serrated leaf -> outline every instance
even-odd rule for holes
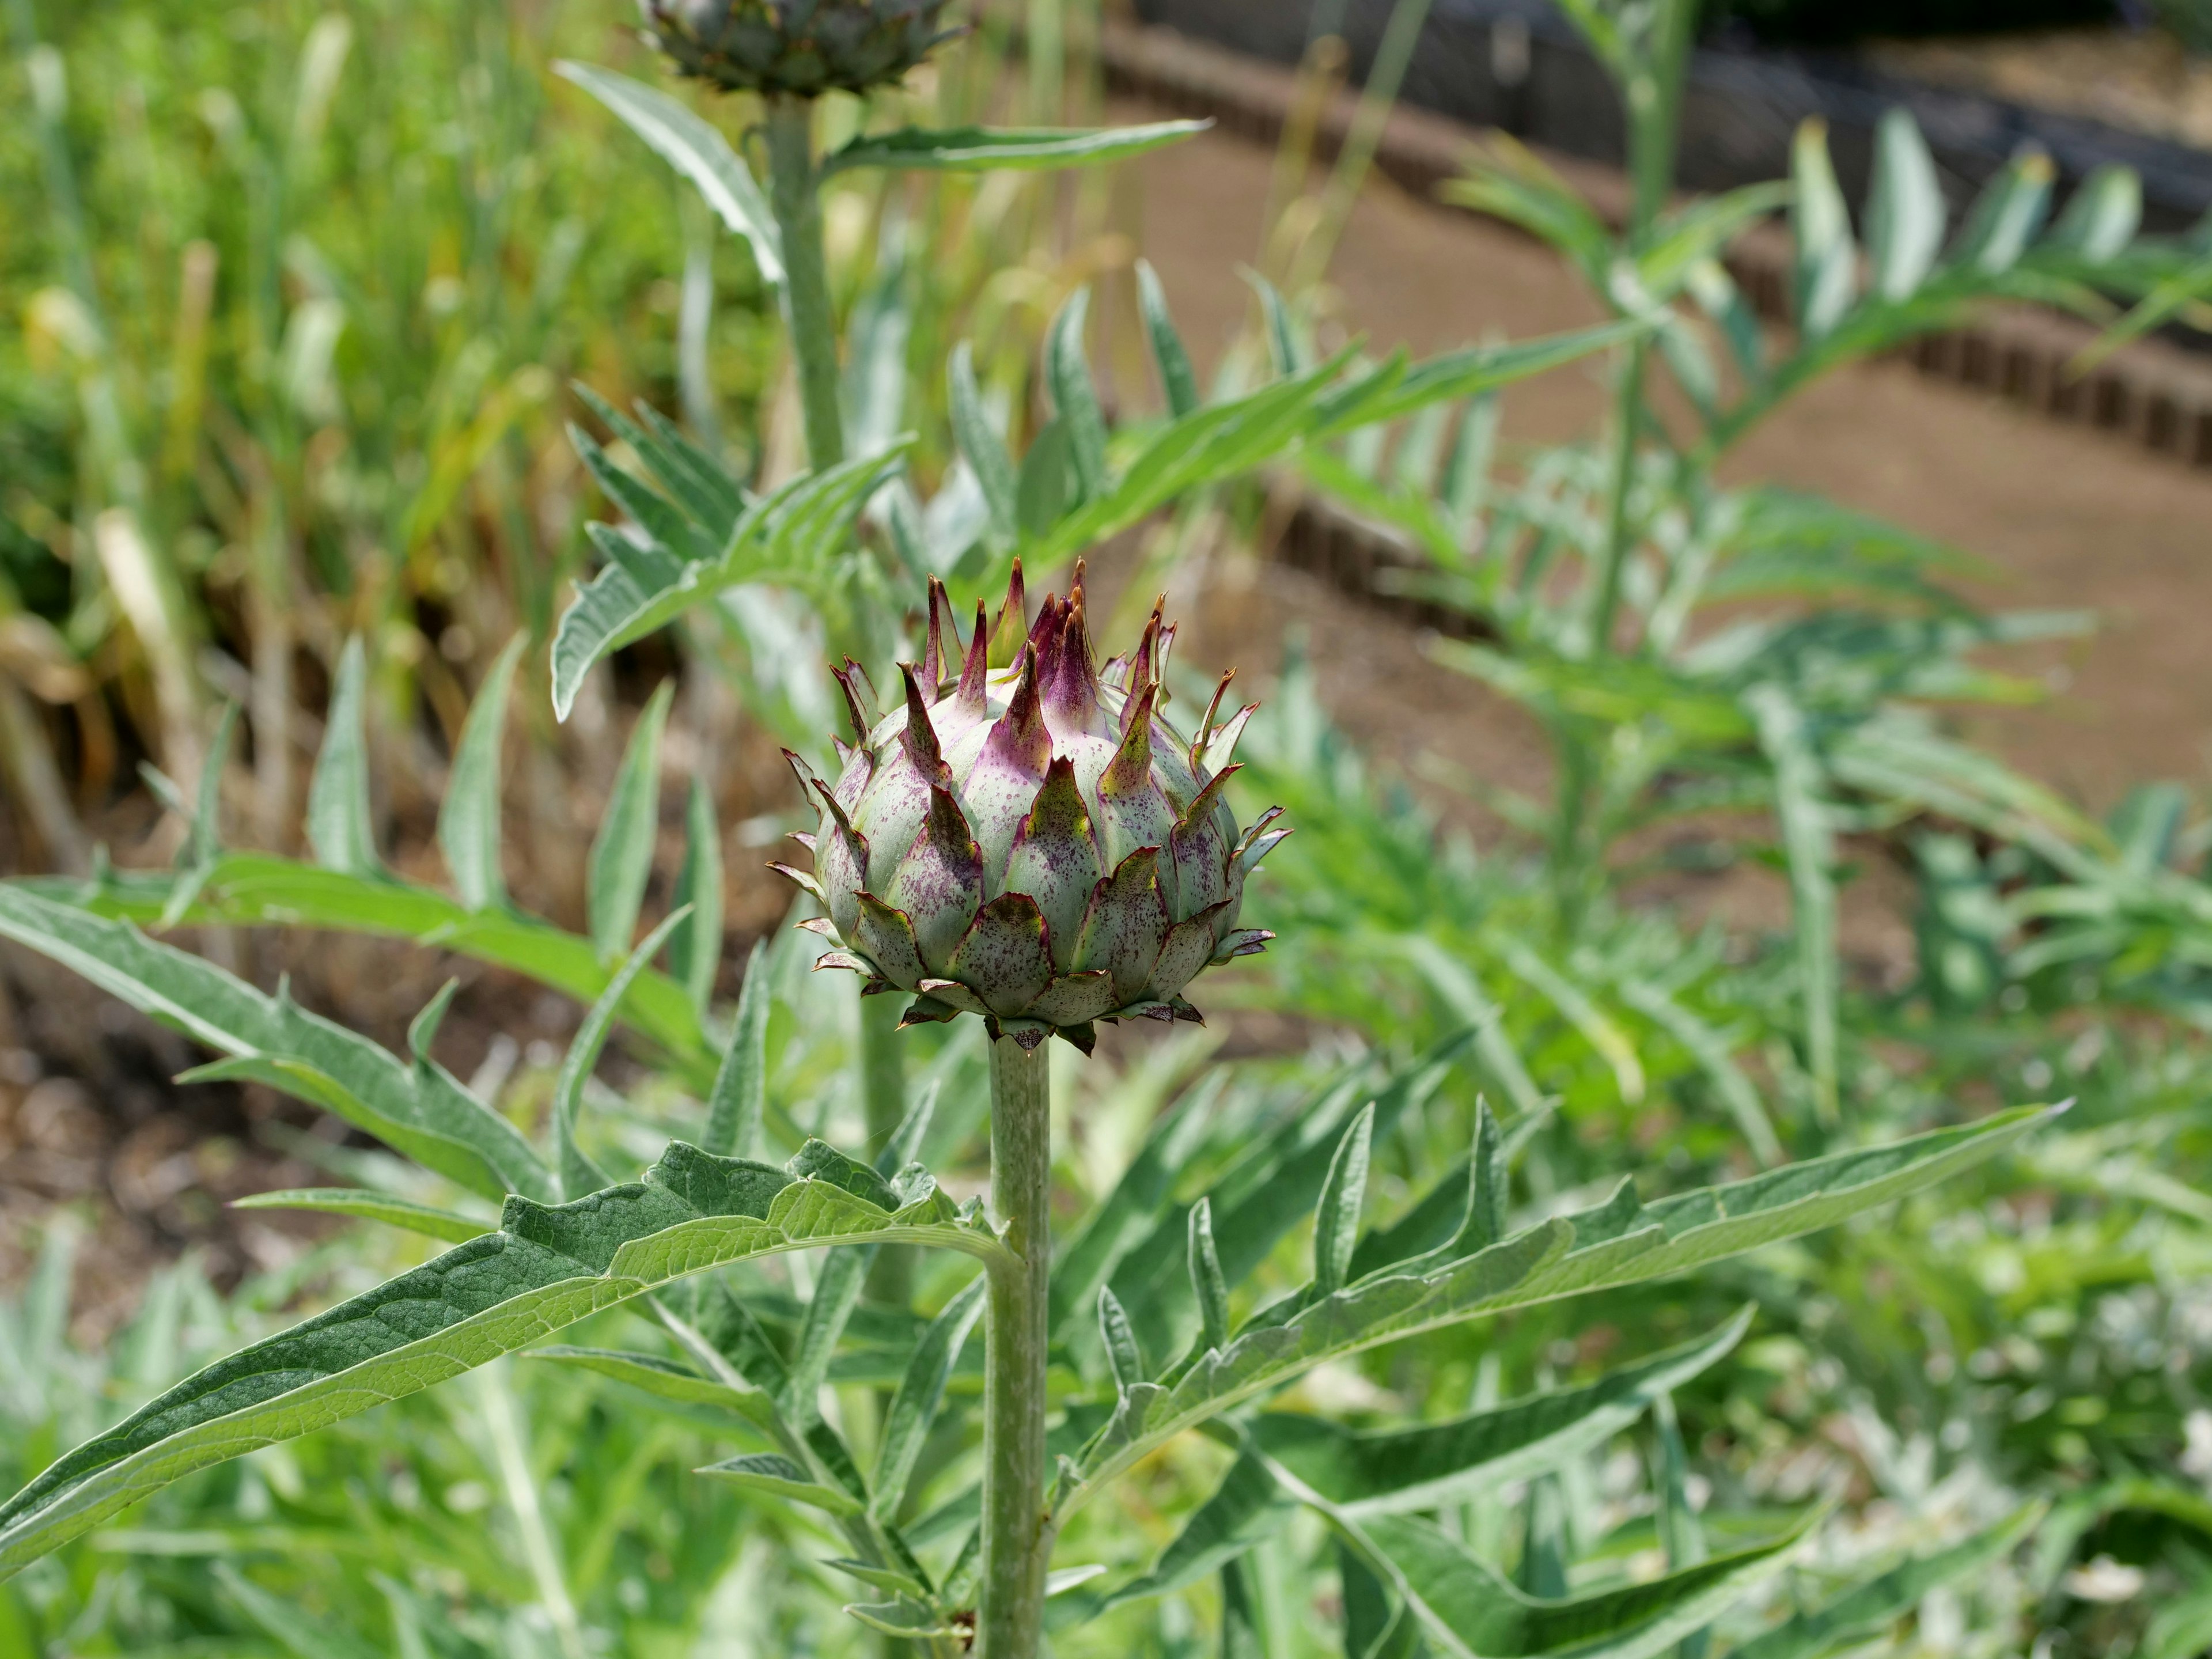
[[[599,574],[583,586],[556,629],[552,652],[552,690],[556,716],[566,720],[585,676],[594,664],[627,643],[651,634],[693,607],[708,602],[732,586],[757,581],[829,596],[833,556],[845,550],[854,520],[876,490],[900,470],[911,440],[902,438],[878,455],[858,458],[820,472],[805,474],[745,508],[714,557],[642,571],[616,550]]]
[[[1146,1372],[1142,1350],[1125,1310],[1109,1287],[1100,1287],[1097,1310],[1102,1342],[1117,1393],[1133,1387],[1146,1380]]]
[[[993,535],[1009,542],[1018,534],[1018,476],[1004,440],[994,426],[984,406],[974,370],[972,348],[963,340],[953,350],[948,369],[950,416],[955,441],[973,472],[986,504]]]
[[[1087,288],[1073,293],[1049,325],[1045,347],[1045,368],[1057,423],[1065,434],[1078,504],[1106,495],[1112,483],[1107,463],[1107,428],[1085,353],[1085,333],[1090,296]]]
[[[1934,264],[1948,223],[1948,210],[1932,157],[1917,125],[1905,110],[1893,107],[1884,112],[1877,127],[1872,182],[1868,203],[1866,231],[1872,291],[1887,301],[1901,301],[1917,290]]]
[[[1606,1374],[1586,1385],[1531,1395],[1445,1422],[1377,1431],[1355,1431],[1328,1419],[1281,1413],[1258,1415],[1247,1427],[1255,1449],[1339,1512],[1352,1515],[1428,1510],[1559,1467],[1565,1460],[1605,1442],[1635,1422],[1660,1395],[1700,1374],[1732,1350],[1748,1327],[1752,1310],[1747,1309],[1710,1335]]]
[[[1158,275],[1149,261],[1139,258],[1135,264],[1139,307],[1151,352],[1170,418],[1180,419],[1196,412],[1203,402],[1191,360],[1173,321]]]
[[[1346,1282],[1356,1246],[1369,1170],[1376,1111],[1371,1101],[1359,1111],[1339,1143],[1328,1169],[1316,1213],[1314,1294],[1330,1295]]]
[[[554,1206],[510,1197],[499,1231],[466,1243],[415,1270],[205,1369],[58,1461],[0,1508],[0,1576],[9,1575],[181,1475],[428,1387],[684,1276],[742,1260],[823,1245],[887,1243],[949,1248],[991,1262],[1005,1254],[986,1229],[963,1222],[951,1200],[925,1179],[920,1195],[894,1212],[811,1170],[838,1167],[837,1155],[813,1142],[784,1169],[713,1156],[677,1141],[641,1180]]]
[[[1207,1192],[1215,1246],[1227,1283],[1237,1284],[1255,1269],[1281,1237],[1304,1221],[1317,1200],[1339,1137],[1360,1107],[1371,1098],[1376,1107],[1374,1135],[1385,1139],[1401,1115],[1438,1088],[1468,1036],[1455,1033],[1376,1086],[1366,1069],[1356,1069],[1255,1140]],[[1159,1218],[1141,1242],[1133,1241],[1111,1277],[1116,1293],[1141,1336],[1157,1352],[1167,1353],[1188,1330],[1176,1322],[1191,1308],[1187,1213],[1180,1207]]]
[[[2039,1525],[2045,1507],[2035,1501],[2022,1506],[1997,1525],[1948,1548],[1906,1561],[1837,1595],[1814,1609],[1801,1612],[1730,1650],[1729,1659],[1819,1659],[1849,1643],[1867,1638],[1915,1608],[1934,1589],[2002,1559]]]
[[[1216,1249],[1212,1224],[1210,1199],[1202,1197],[1191,1208],[1187,1224],[1188,1273],[1201,1321],[1201,1340],[1207,1350],[1218,1350],[1226,1343],[1229,1332],[1229,1291]]]
[[[900,1597],[888,1603],[848,1604],[842,1611],[871,1630],[905,1641],[927,1641],[940,1638],[956,1638],[971,1634],[949,1622],[945,1616],[929,1606],[908,1597]]]
[[[872,1512],[885,1522],[895,1518],[914,1469],[940,1407],[954,1367],[983,1310],[987,1282],[980,1276],[956,1295],[928,1325],[911,1358],[885,1417],[874,1473]]]
[[[703,1015],[711,1001],[723,949],[724,876],[720,834],[711,789],[704,779],[693,777],[687,802],[685,854],[672,896],[672,908],[690,912],[669,939],[668,955],[672,975],[685,987],[696,1008]]]
[[[733,1417],[750,1423],[765,1433],[774,1433],[778,1424],[775,1408],[765,1392],[740,1389],[700,1375],[673,1360],[647,1353],[557,1345],[526,1352],[524,1358],[533,1363],[558,1364],[602,1376],[680,1408],[693,1420],[719,1421]]]
[[[591,848],[586,871],[586,904],[591,939],[602,960],[611,962],[629,951],[651,868],[659,826],[660,744],[673,690],[673,680],[664,680],[656,689],[635,723],[609,793],[607,806]]]
[[[727,228],[747,240],[763,281],[778,287],[785,281],[780,238],[765,198],[744,165],[720,132],[676,100],[651,87],[596,66],[562,59],[554,65],[556,72],[590,93],[694,185]]]
[[[644,534],[644,540],[617,546],[616,556],[635,559],[665,580],[672,578],[684,567],[712,557],[717,540],[675,502],[615,463],[588,434],[572,423],[568,433],[572,446],[603,491]]]
[[[375,849],[371,811],[364,712],[366,665],[362,642],[356,636],[349,638],[341,652],[326,718],[325,738],[311,781],[307,813],[307,835],[318,861],[326,868],[356,876],[376,876],[383,868]]]
[[[1281,1486],[1263,1460],[1248,1451],[1234,1462],[1214,1492],[1196,1510],[1146,1573],[1117,1590],[1103,1601],[1101,1610],[1177,1591],[1220,1570],[1280,1529],[1297,1507],[1297,1500]]]
[[[1081,1505],[1110,1480],[1164,1441],[1320,1363],[1388,1340],[1536,1302],[1649,1280],[1819,1229],[1936,1182],[2002,1151],[2052,1115],[2049,1108],[2024,1108],[1966,1126],[1793,1165],[1741,1182],[1640,1205],[1628,1183],[1609,1203],[1541,1224],[1462,1260],[1416,1273],[1389,1269],[1310,1304],[1282,1304],[1279,1322],[1257,1316],[1218,1353],[1201,1356],[1170,1387],[1149,1383],[1128,1390],[1055,1500],[1060,1514]]]
[[[272,997],[199,957],[147,939],[134,927],[55,902],[18,885],[0,885],[0,933],[55,960],[130,1006],[230,1057],[201,1075],[249,1076],[325,1106],[440,1174],[493,1200],[514,1190],[545,1197],[552,1192],[548,1172],[520,1133],[435,1068],[411,1067],[372,1041],[297,1007],[287,996]]]
[[[715,1073],[702,1143],[708,1150],[726,1155],[750,1156],[759,1136],[765,1105],[767,1025],[771,998],[764,941],[757,941],[748,957],[729,1044]]]
[[[748,498],[741,485],[719,459],[696,444],[656,410],[641,400],[636,404],[637,419],[629,418],[580,381],[574,388],[580,399],[634,451],[658,483],[696,526],[708,532],[717,545],[744,510]]]
[[[855,1516],[861,1511],[860,1502],[843,1491],[813,1480],[808,1472],[794,1461],[776,1454],[762,1453],[744,1455],[700,1468],[697,1473],[726,1480],[744,1489],[783,1499],[806,1504],[836,1516]]]
[[[198,889],[183,920],[203,925],[264,925],[322,928],[414,940],[515,971],[587,1004],[603,991],[611,974],[586,940],[542,921],[507,910],[472,912],[443,892],[394,879],[356,877],[262,854],[225,854]],[[622,1012],[624,1020],[662,1046],[697,1088],[711,1082],[716,1063],[686,993],[666,975],[648,970],[635,981]],[[175,885],[173,877],[155,872],[109,870],[96,883],[36,878],[1,886],[100,919],[152,922],[162,915]]]
[[[1649,1659],[1704,1626],[1783,1568],[1812,1524],[1808,1520],[1776,1541],[1638,1584],[1574,1598],[1544,1601],[1528,1596],[1500,1578],[1432,1522],[1410,1516],[1381,1516],[1354,1522],[1339,1521],[1369,1560],[1421,1615],[1428,1638],[1453,1659],[1539,1659],[1539,1656],[1573,1656],[1573,1659]]]
[[[501,756],[512,679],[528,637],[520,634],[503,648],[486,676],[465,720],[437,822],[437,838],[457,894],[467,909],[480,910],[505,905],[507,898],[501,861]]]
[[[796,1423],[811,1424],[819,1418],[819,1395],[844,1328],[858,1303],[872,1258],[872,1250],[847,1249],[832,1254],[822,1265],[795,1342],[787,1379],[777,1402],[785,1413]]]
[[[1194,137],[1211,125],[1211,121],[1178,120],[1103,129],[998,129],[971,126],[937,130],[911,128],[856,137],[825,159],[825,173],[860,167],[891,169],[966,172],[1055,169],[1097,165],[1134,155]]]
[[[416,1201],[363,1188],[273,1189],[231,1201],[233,1209],[308,1211],[375,1220],[449,1243],[461,1243],[495,1230],[493,1224]]]

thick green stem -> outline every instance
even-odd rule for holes
[[[828,287],[817,176],[812,147],[813,100],[780,94],[768,100],[766,131],[771,205],[779,226],[786,276],[787,318],[798,371],[810,464],[817,471],[843,459],[844,437],[839,400],[839,363],[836,331]]]
[[[1048,1065],[1045,1049],[1025,1050],[1010,1037],[994,1042],[991,1057],[991,1206],[1016,1262],[992,1266],[988,1303],[982,1556],[976,1650],[981,1659],[1036,1659],[1041,1649],[1044,1584],[1053,1536],[1045,1509],[1047,1334],[1050,1243],[1048,1207],[1050,1150]]]

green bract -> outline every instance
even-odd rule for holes
[[[857,740],[833,787],[793,755],[793,764],[823,809],[812,876],[777,866],[818,898],[827,915],[804,923],[836,944],[820,963],[861,972],[870,991],[915,993],[906,1024],[980,1013],[992,1030],[1032,1048],[1054,1030],[1088,1052],[1095,1020],[1133,1016],[1197,1020],[1182,991],[1204,967],[1262,950],[1271,933],[1237,926],[1245,879],[1288,830],[1271,828],[1280,809],[1268,811],[1241,835],[1222,792],[1237,768],[1227,763],[1253,707],[1214,724],[1231,678],[1225,674],[1193,740],[1181,738],[1163,719],[1164,667],[1175,632],[1156,607],[1133,654],[1093,668],[1080,565],[1066,599],[1049,595],[1028,632],[1019,565],[994,627],[980,605],[965,653],[943,588],[933,583],[928,644],[921,665],[903,665],[904,705],[878,718],[864,672],[848,661],[840,674]]]
[[[957,32],[939,27],[947,0],[641,0],[649,36],[684,74],[709,82],[720,89],[813,97],[833,89],[857,93],[901,81],[933,48]]]

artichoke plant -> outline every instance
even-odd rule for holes
[[[647,34],[684,74],[707,81],[720,89],[811,98],[833,90],[860,93],[901,81],[935,46],[958,32],[939,27],[948,0],[641,0]]]
[[[1272,808],[1241,834],[1224,797],[1235,745],[1254,705],[1216,722],[1232,675],[1225,673],[1194,735],[1186,741],[1166,722],[1164,670],[1176,631],[1156,606],[1133,653],[1093,666],[1081,565],[1066,597],[1048,596],[1029,627],[1018,564],[994,624],[981,603],[965,647],[942,586],[932,583],[927,644],[921,664],[902,665],[903,699],[879,716],[866,672],[849,660],[839,672],[854,734],[834,785],[791,754],[803,787],[820,803],[819,833],[799,837],[815,855],[812,874],[775,866],[815,896],[825,914],[804,924],[833,940],[821,963],[861,973],[868,993],[912,993],[903,1024],[981,1015],[992,1033],[1032,1048],[1054,1031],[1088,1053],[1097,1019],[1200,1018],[1182,992],[1203,968],[1262,950],[1272,933],[1237,926],[1245,880],[1286,834]]]

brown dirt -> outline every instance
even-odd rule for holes
[[[2161,29],[2069,28],[1989,36],[1869,43],[1864,55],[1877,66],[1898,74],[2039,106],[2180,142],[2212,148],[2212,58],[2188,52],[2177,38]]]
[[[2201,780],[2212,722],[2212,673],[2206,666],[2201,560],[2212,514],[2212,476],[1887,362],[1844,370],[1781,411],[1729,463],[1730,482],[1768,479],[1822,494],[1979,554],[1997,574],[1980,599],[2003,607],[2091,609],[2101,624],[2094,639],[2037,665],[2057,695],[2037,709],[1970,721],[2014,763],[2099,810],[2147,777]],[[1383,181],[1363,193],[1331,271],[1338,315],[1377,349],[1443,349],[1494,333],[1515,337],[1589,323],[1598,310],[1548,252],[1516,233],[1413,198]],[[1196,353],[1212,355],[1242,323],[1250,295],[1235,271],[1257,252],[1273,157],[1261,145],[1219,131],[1145,159],[1142,237]],[[1508,394],[1504,429],[1509,439],[1550,442],[1591,430],[1604,408],[1595,370],[1569,367]],[[1517,752],[1516,717],[1454,677],[1443,691],[1481,731],[1467,740],[1502,757]]]

